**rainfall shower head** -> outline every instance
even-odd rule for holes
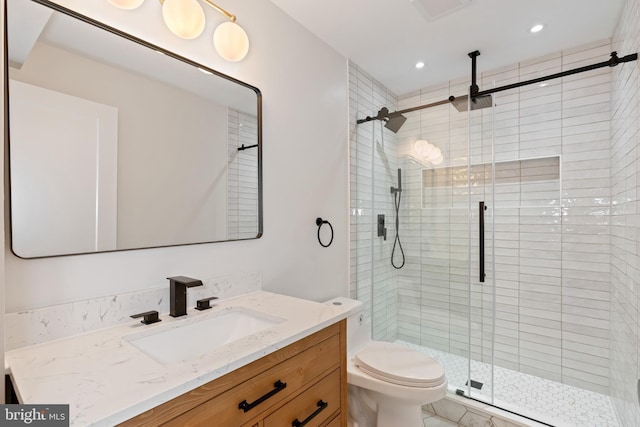
[[[376,120],[385,121],[385,127],[395,133],[397,133],[407,119],[407,118],[402,115],[401,112],[396,112],[390,113],[387,107],[382,107],[379,111],[376,116],[372,117],[368,116],[364,119],[357,120],[357,124],[361,124],[369,121]]]
[[[395,133],[397,133],[407,119],[407,118],[400,114],[395,113],[391,113],[393,114],[390,114],[387,120],[386,119],[385,127]]]
[[[455,108],[460,112],[468,111],[469,109],[474,110],[492,107],[492,95],[479,95],[479,87],[477,84],[477,75],[476,66],[477,58],[481,53],[477,50],[469,53],[468,55],[472,60],[472,74],[471,85],[469,88],[469,95],[465,95],[460,97],[450,97],[449,99]],[[469,96],[472,97],[469,103]]]
[[[385,122],[385,127],[395,133],[397,133],[407,119],[401,114],[397,112],[390,113],[387,107],[382,107],[379,111],[375,119],[381,120]]]
[[[475,110],[491,107],[492,105],[492,95],[481,95],[483,96],[472,97],[470,103],[472,111]],[[468,110],[469,103],[468,99],[468,95],[463,95],[465,96],[456,97],[451,101],[452,105],[460,112],[464,112]]]

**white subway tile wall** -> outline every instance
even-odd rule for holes
[[[382,122],[376,120],[356,126],[356,120],[368,116],[375,116],[380,108],[386,107],[393,111],[397,103],[397,97],[365,73],[361,72],[355,64],[350,63],[350,134],[351,242],[351,297],[361,300],[369,307],[373,306],[374,315],[372,319],[373,336],[377,339],[393,341],[396,337],[398,313],[397,306],[398,295],[395,283],[397,274],[390,261],[395,233],[395,212],[390,187],[397,187],[397,151],[395,134],[382,126]],[[387,237],[377,237],[377,215],[384,215]],[[401,261],[399,255],[396,259],[397,266]]]
[[[611,248],[611,326],[610,330],[611,352],[611,393],[620,423],[624,426],[640,426],[640,416],[637,381],[640,376],[639,332],[640,238],[640,63],[633,62],[612,69],[611,187],[611,226],[610,230]],[[622,13],[620,22],[613,40],[613,49],[621,55],[640,52],[640,0],[628,0]]]
[[[355,119],[374,114],[384,104],[392,111],[464,94],[469,83],[464,80],[448,82],[396,98],[351,63],[351,100],[352,296],[369,303],[375,293],[374,330],[380,339],[401,339],[451,353],[483,361],[494,358],[496,365],[604,394],[618,395],[617,412],[634,410],[631,425],[640,425],[635,389],[640,360],[638,356],[638,303],[640,211],[638,113],[639,109],[639,75],[637,62],[612,69],[606,68],[499,93],[494,100],[496,107],[472,112],[471,117],[447,105],[407,114],[408,119],[397,135],[385,131],[382,143],[379,121],[355,126]],[[481,88],[489,88],[603,61],[612,50],[610,40],[599,42],[481,74]],[[374,214],[387,213],[388,233],[392,235],[392,200],[388,187],[395,184],[395,165],[403,169],[404,188],[400,217],[400,233],[408,263],[399,271],[389,270],[390,242],[381,243],[375,236]],[[629,1],[614,47],[624,54],[638,51],[640,30],[638,0]],[[495,236],[495,254],[487,241],[487,280],[483,285],[477,282],[478,200],[488,203],[486,236]],[[409,159],[416,139],[426,139],[443,151],[444,163],[436,168],[421,166]],[[497,162],[494,199],[492,193],[490,164],[493,156]],[[470,159],[475,166],[471,171],[472,185],[468,186],[466,165]],[[469,255],[473,282],[470,294],[467,277]],[[620,327],[610,328],[610,315]]]
[[[258,132],[257,117],[234,109],[229,109],[228,118],[228,163],[227,186],[227,239],[238,239],[255,238],[258,232],[257,214],[258,210],[258,164],[257,147],[244,150],[238,150],[242,145],[249,146],[256,144]]]

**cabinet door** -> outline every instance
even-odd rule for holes
[[[340,410],[340,370],[338,369],[325,377],[293,399],[264,420],[264,427],[284,427],[300,425],[307,427],[314,427],[321,426],[338,414]],[[301,423],[296,425],[296,420]]]

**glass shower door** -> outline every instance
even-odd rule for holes
[[[560,156],[554,147],[540,149],[540,142],[523,136],[517,113],[519,94],[507,92],[493,98],[493,107],[469,113],[470,166],[469,190],[470,222],[469,252],[470,342],[469,381],[464,391],[466,396],[539,420],[544,416],[529,409],[531,400],[537,397],[530,391],[546,380],[537,377],[538,372],[544,372],[544,378],[554,378],[560,366],[559,336],[561,317],[558,286],[561,263],[561,211]],[[518,130],[516,137],[512,137],[510,126]]]
[[[469,340],[468,377],[462,390],[466,396],[493,404],[494,390],[494,371],[493,367],[495,347],[495,312],[494,231],[494,199],[495,157],[493,141],[494,127],[494,102],[491,107],[479,109],[469,109],[468,114],[469,139],[467,204],[468,202],[468,260],[469,264],[467,272],[469,304],[468,320]]]

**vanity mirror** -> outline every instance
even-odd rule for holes
[[[44,0],[7,0],[10,204],[12,250],[18,257],[29,258],[258,238],[262,233],[261,150],[261,96],[258,89]]]

